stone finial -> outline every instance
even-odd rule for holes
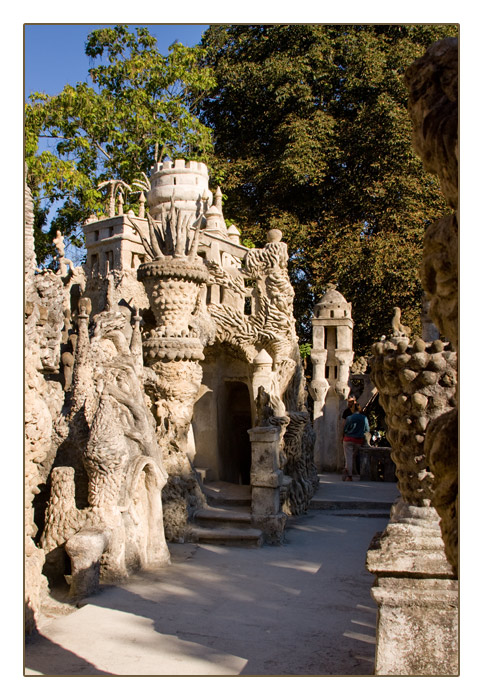
[[[268,231],[267,236],[267,242],[270,243],[275,242],[279,242],[282,240],[283,234],[279,229],[272,229]]]
[[[215,193],[214,198],[214,205],[220,212],[221,214],[222,210],[222,192],[220,187],[218,186]]]
[[[145,218],[145,206],[146,198],[143,190],[140,192],[139,201],[139,218]]]

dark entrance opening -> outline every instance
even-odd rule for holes
[[[251,450],[249,437],[247,430],[252,427],[251,418],[250,398],[248,388],[243,382],[225,382],[224,399],[221,403],[219,417],[219,429],[220,451],[222,459],[222,472],[220,476],[221,480],[233,483],[246,485],[250,484]]]

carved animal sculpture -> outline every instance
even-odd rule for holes
[[[394,315],[392,321],[392,327],[393,335],[397,337],[402,335],[410,337],[411,333],[411,328],[404,326],[401,322],[401,311],[399,307],[394,307]]]

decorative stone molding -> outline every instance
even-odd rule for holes
[[[367,568],[378,576],[371,593],[378,606],[378,618],[375,671],[376,675],[402,675],[413,676],[458,675],[458,586],[444,553],[444,547],[439,528],[439,518],[433,508],[428,506],[411,506],[399,501],[393,506],[390,523],[384,532],[374,538],[367,555]]]

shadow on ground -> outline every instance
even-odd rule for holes
[[[47,675],[250,675],[265,676],[372,675],[374,666],[376,608],[369,593],[374,578],[365,569],[365,553],[375,532],[385,527],[386,520],[360,517],[342,518],[320,511],[292,519],[285,546],[243,549],[206,545],[170,545],[172,565],[163,569],[137,575],[121,586],[106,587],[72,615],[54,621],[43,630],[43,637],[26,646],[26,666]],[[62,649],[62,653],[54,654],[55,647]]]

